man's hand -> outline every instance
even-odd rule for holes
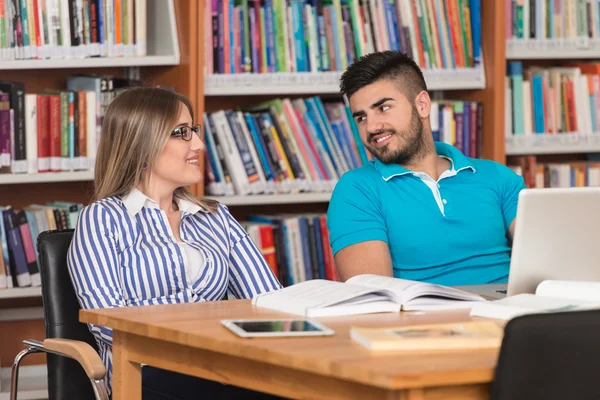
[[[393,272],[391,256],[389,251],[388,244],[382,241],[366,241],[349,246],[337,252],[335,256],[336,267],[343,282],[356,275],[365,274],[373,274],[387,276],[393,276]]]

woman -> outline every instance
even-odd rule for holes
[[[84,309],[223,300],[227,294],[236,298],[250,298],[259,293],[275,290],[281,286],[248,235],[224,206],[212,200],[195,198],[186,187],[203,181],[199,160],[204,147],[200,138],[201,128],[195,124],[192,107],[188,99],[168,90],[156,88],[134,88],[120,94],[108,107],[103,123],[95,170],[93,202],[81,211],[68,254],[68,266],[79,301]],[[240,392],[244,398],[261,397],[257,393],[144,366],[143,371],[143,399],[225,398]],[[110,393],[112,370],[112,330],[105,327],[88,325],[96,338],[102,359],[107,367],[107,385]]]

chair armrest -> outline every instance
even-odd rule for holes
[[[67,339],[53,338],[48,338],[43,341],[43,345],[46,350],[64,355],[74,359],[81,365],[90,379],[99,380],[103,379],[106,374],[106,368],[97,352],[87,343],[80,341]]]

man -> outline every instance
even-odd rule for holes
[[[350,66],[341,78],[341,92],[347,96],[364,145],[376,158],[373,162],[343,175],[334,189],[328,212],[328,225],[337,268],[343,281],[357,274],[369,273],[449,285],[459,285],[507,282],[510,261],[510,242],[513,232],[519,191],[524,188],[524,180],[507,167],[493,161],[468,158],[449,144],[434,142],[429,121],[431,102],[422,72],[412,59],[399,52],[387,51],[366,55]]]

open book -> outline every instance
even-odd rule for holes
[[[600,308],[600,282],[566,281],[547,280],[540,283],[536,289],[536,294],[519,294],[499,300],[478,304],[471,309],[471,316],[508,320],[520,315],[539,313],[548,313],[585,310],[589,309]]]
[[[335,316],[385,312],[444,309],[451,309],[471,307],[475,302],[486,301],[483,297],[459,289],[432,284],[375,275],[364,274],[350,278],[346,283],[324,280],[311,280],[299,283],[273,292],[257,295],[252,300],[252,304],[257,306],[308,317]]]

